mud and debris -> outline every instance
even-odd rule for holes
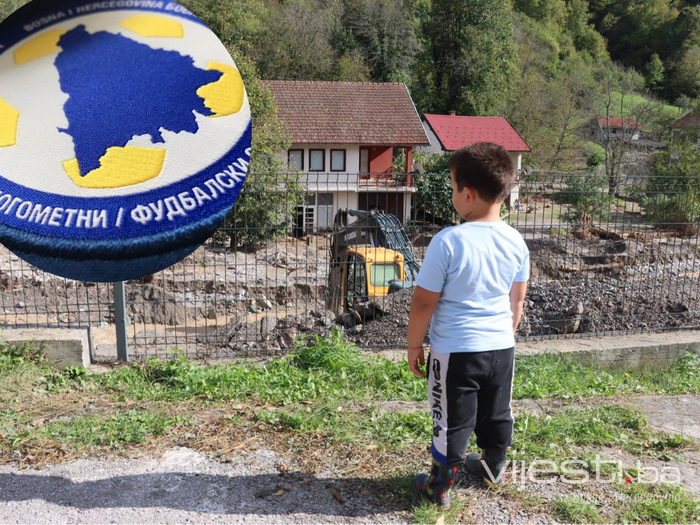
[[[274,355],[290,351],[306,337],[325,336],[331,330],[342,329],[350,340],[366,348],[404,348],[413,290],[405,290],[361,304],[345,312],[328,311],[329,236],[320,234],[300,239],[285,237],[255,252],[232,251],[212,244],[201,247],[182,262],[147,279],[126,282],[127,322],[132,355],[151,354],[173,347],[185,348],[190,355],[219,357],[251,355]],[[655,330],[699,326],[700,267],[698,238],[680,237],[659,230],[619,229],[613,237],[604,226],[581,232],[562,226],[551,229],[521,228],[531,253],[531,277],[524,314],[518,335],[524,338]],[[114,355],[114,300],[111,284],[70,281],[37,271],[6,250],[0,252],[0,311],[7,326],[91,327],[97,348],[105,355]],[[424,256],[431,234],[423,232],[415,249],[419,260]]]

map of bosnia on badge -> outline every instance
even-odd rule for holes
[[[107,0],[77,3],[51,11],[10,28],[0,23],[0,242],[30,264],[60,276],[86,281],[109,282],[138,278],[162,270],[189,255],[213,233],[231,209],[244,183],[251,154],[251,116],[248,100],[240,74],[225,47],[199,19],[174,2],[149,0]]]

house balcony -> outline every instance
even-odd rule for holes
[[[396,192],[401,193],[417,191],[412,174],[402,173],[320,173],[306,172],[299,181],[311,191],[322,192]]]

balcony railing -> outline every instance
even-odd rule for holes
[[[365,174],[351,173],[321,173],[307,172],[302,177],[300,182],[309,188],[318,191],[357,191],[374,189],[388,191],[414,191],[415,183],[412,175],[405,173],[369,173]]]

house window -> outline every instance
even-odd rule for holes
[[[360,173],[364,174],[369,173],[369,149],[360,149]]]
[[[328,205],[332,206],[333,204],[333,194],[331,193],[319,193],[318,196],[318,200],[317,204],[320,206],[328,206]]]
[[[311,149],[309,152],[310,160],[309,165],[310,163],[309,171],[325,171],[325,150]]]
[[[342,149],[343,150],[331,150],[331,171],[345,171],[346,167],[346,150]]]
[[[288,152],[288,169],[291,171],[304,171],[304,150],[298,149],[290,149]]]

